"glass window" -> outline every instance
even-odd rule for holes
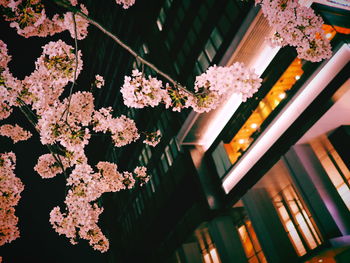
[[[144,162],[141,154],[139,157],[139,164],[142,166],[144,166]]]
[[[210,39],[209,39],[206,44],[205,47],[205,51],[208,57],[210,62],[214,59],[216,52],[216,51]]]
[[[147,183],[147,185],[148,195],[151,196],[156,190],[154,179],[154,175],[152,173],[149,183]]]
[[[212,157],[213,158],[216,168],[216,169],[220,178],[228,171],[231,166],[231,163],[226,153],[223,142],[221,141],[214,151],[213,150]]]
[[[208,68],[209,64],[208,58],[206,56],[204,52],[201,52],[198,58],[198,61],[200,65],[202,70],[204,71]]]
[[[159,14],[159,18],[162,24],[164,24],[166,17],[166,15],[163,8],[162,7]]]
[[[273,198],[274,203],[277,211],[280,217],[282,223],[298,255],[301,256],[307,253],[307,251],[315,248],[322,243],[321,237],[311,216],[302,203],[292,185],[289,185]]]
[[[168,162],[169,166],[171,166],[173,162],[173,158],[171,153],[170,148],[171,147],[167,146],[165,148],[165,152]]]
[[[258,106],[247,119],[239,131],[234,136],[230,142],[224,145],[225,149],[232,164],[235,164],[238,160],[256,139],[261,130],[260,126],[264,126],[264,122],[268,117],[278,106],[286,97],[286,92],[294,87],[294,85],[297,81],[296,76],[302,76],[303,72],[301,60],[297,57],[288,67],[264,98],[259,102]]]
[[[161,31],[163,30],[163,26],[161,21],[158,19],[157,18],[156,24],[157,22],[157,26],[160,32]]]
[[[176,141],[173,137],[170,142],[170,146],[172,154],[174,157],[175,160],[178,154],[178,150],[179,151]]]
[[[164,173],[166,173],[168,171],[169,167],[168,162],[167,162],[165,154],[163,153],[161,156],[161,162]]]
[[[198,60],[195,64],[194,74],[197,76],[201,75],[204,71],[202,69],[199,63],[198,64]]]
[[[142,47],[144,54],[149,54],[149,50],[147,45],[144,43],[142,46]]]
[[[165,5],[165,6],[168,10],[170,8],[172,4],[172,0],[166,0]]]
[[[147,153],[148,159],[151,159],[152,153],[152,151],[149,145],[146,144],[145,147]]]
[[[220,33],[217,29],[218,28],[214,28],[214,29],[211,34],[210,37],[211,41],[212,39],[213,44],[217,50],[218,50],[223,40],[223,39]]]
[[[142,154],[145,165],[149,164],[148,163],[148,156],[147,156],[145,148],[142,150]]]
[[[350,172],[346,165],[326,135],[322,135],[317,138],[311,141],[310,145],[330,179],[335,188],[349,210],[350,210]]]
[[[166,39],[164,42],[167,49],[170,50],[170,45],[168,41]]]
[[[179,67],[175,61],[174,63],[174,67],[177,74],[179,75],[180,73]]]
[[[160,180],[158,172],[156,168],[155,167],[152,171],[152,174],[153,180],[155,184],[155,186],[158,186],[160,182]]]

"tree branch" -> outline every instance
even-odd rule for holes
[[[66,2],[63,0],[54,0],[54,2],[60,6],[65,8],[74,13],[81,16],[92,24],[105,34],[111,38],[119,45],[127,51],[138,60],[143,64],[147,65],[150,68],[173,84],[175,88],[179,89],[189,94],[193,94],[192,92],[188,90],[183,86],[172,78],[167,74],[162,71],[153,64],[145,59],[139,55],[129,46],[111,32],[105,28],[99,23],[91,18],[87,15],[82,12],[79,8],[71,6],[68,2]]]

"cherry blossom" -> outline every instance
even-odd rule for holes
[[[194,88],[195,90],[195,99],[192,106],[196,112],[207,112],[217,107],[225,96],[228,94],[236,93],[241,95],[242,101],[246,101],[246,99],[252,97],[255,92],[257,91],[260,86],[262,81],[254,71],[245,67],[243,63],[236,62],[229,67],[213,66],[209,67],[206,72],[201,75],[196,77]]]
[[[139,167],[139,166],[134,169],[134,173],[136,174],[136,178],[137,178],[141,181],[140,186],[144,185],[146,183],[150,180],[150,176],[148,175],[147,174],[147,168],[143,166]]]
[[[58,174],[64,172],[61,170],[67,168],[68,164],[68,163],[67,159],[63,156],[56,156],[56,158],[51,154],[45,154],[41,156],[40,156],[38,160],[38,163],[35,165],[34,170],[43,178],[52,178],[56,176]],[[62,168],[61,166],[62,163]]]
[[[301,6],[297,0],[256,0],[256,4],[261,4],[262,10],[264,14],[267,18],[270,26],[276,29],[276,33],[269,41],[274,46],[281,46],[290,45],[295,47],[298,53],[298,57],[313,62],[317,62],[330,57],[332,53],[331,50],[330,41],[326,38],[323,30],[322,29],[323,21],[321,17],[316,15],[310,7]]]
[[[117,165],[109,162],[99,162],[97,165],[98,172],[94,172],[91,166],[85,163],[81,164],[77,164],[67,180],[67,185],[70,189],[66,197],[65,202],[67,208],[65,213],[61,212],[59,207],[54,207],[50,214],[50,222],[57,233],[64,235],[69,238],[72,244],[76,244],[77,237],[88,240],[90,245],[95,249],[104,252],[108,250],[109,242],[97,225],[100,214],[103,212],[103,208],[99,207],[95,202],[104,192],[116,192],[126,188],[130,189],[134,186],[135,180],[130,172],[121,173],[117,171]],[[135,170],[137,177],[143,183],[147,182],[148,178],[146,174],[146,168],[138,166]]]
[[[7,46],[1,39],[0,41],[0,70],[2,70],[6,68],[8,64],[8,63],[11,59],[11,56],[8,55],[8,51]]]
[[[97,74],[95,77],[95,86],[98,88],[100,88],[105,85],[105,81],[103,77]]]
[[[18,203],[21,197],[20,195],[24,188],[24,186],[19,178],[16,177],[14,173],[16,158],[15,154],[12,152],[0,154],[0,217],[0,246],[13,241],[13,240],[17,239],[20,235],[18,227],[17,228],[18,219],[15,215],[15,210],[14,208]]]
[[[132,77],[126,76],[123,87],[121,89],[125,105],[136,108],[142,108],[146,106],[154,107],[160,103],[164,103],[166,108],[173,108],[174,111],[179,111],[184,108],[192,107],[194,111],[201,113],[209,111],[216,108],[221,103],[223,98],[229,93],[234,93],[241,94],[243,101],[251,97],[259,88],[262,80],[256,75],[254,71],[245,67],[242,63],[237,62],[228,67],[214,66],[209,67],[207,71],[201,75],[196,77],[194,86],[195,94],[178,87],[172,87],[168,84],[163,89],[162,82],[151,77],[147,81],[137,69],[132,72]]]
[[[84,39],[88,34],[88,30],[87,29],[89,25],[88,21],[84,18],[83,17],[78,15],[79,16],[75,16],[75,20],[77,35],[77,39],[80,40]],[[73,13],[72,12],[68,12],[64,14],[63,24],[62,27],[69,31],[72,38],[75,38],[75,33],[73,17]],[[86,15],[88,15],[88,11],[86,7],[82,4],[80,6],[82,12]]]
[[[24,141],[29,139],[32,135],[30,132],[25,130],[21,127],[16,124],[15,126],[9,124],[5,124],[5,125],[0,126],[0,135],[9,137],[14,141],[12,142],[16,143],[19,141]]]
[[[27,38],[32,36],[47,37],[63,31],[68,30],[73,38],[75,38],[73,16],[71,12],[68,12],[61,16],[57,14],[53,15],[52,19],[47,17],[45,8],[41,1],[42,0],[20,0],[16,1],[13,0],[9,1],[1,1],[0,3],[7,11],[4,16],[5,20],[10,21],[10,26],[15,28],[18,34]],[[88,21],[81,16],[76,16],[77,39],[84,39],[87,35]],[[81,12],[87,15],[88,11],[84,5],[80,5]],[[71,4],[76,5],[77,1],[72,1]]]
[[[161,81],[149,76],[147,80],[143,75],[143,74],[136,69],[132,71],[132,77],[126,76],[125,75],[124,84],[121,88],[121,92],[123,96],[124,100],[124,104],[130,107],[138,108],[142,108],[146,106],[150,106],[153,107],[159,105],[160,102],[162,102],[163,98],[167,96],[166,90],[162,87],[162,83]]]
[[[154,147],[159,143],[161,138],[161,134],[160,130],[156,130],[158,131],[147,133],[145,133],[146,139],[142,142],[149,145],[153,147]]]
[[[135,1],[136,0],[116,0],[116,3],[120,5],[124,5],[123,6],[124,9],[128,9],[130,6],[134,5]]]
[[[139,138],[139,134],[135,123],[131,118],[127,118],[124,114],[117,118],[113,118],[111,114],[112,108],[102,108],[99,110],[94,112],[93,119],[94,125],[93,130],[99,132],[104,132],[102,133],[111,132],[111,137],[116,147],[121,147],[126,145],[132,142],[137,140]]]

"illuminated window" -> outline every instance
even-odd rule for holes
[[[322,243],[321,237],[311,216],[302,203],[297,194],[291,185],[290,185],[285,188],[273,198],[273,201],[282,223],[287,233],[289,238],[293,245],[295,250],[299,256],[306,254],[310,250],[314,249]]]
[[[221,261],[217,250],[214,243],[213,243],[207,227],[202,227],[204,228],[197,229],[195,232],[199,245],[201,249],[201,253],[203,258],[203,262],[206,263],[221,263]]]
[[[243,247],[248,261],[250,263],[265,263],[267,262],[264,254],[262,250],[259,242],[250,220],[249,219],[245,219],[242,224],[243,225],[237,226],[237,230],[239,234],[241,241]]]
[[[225,149],[232,164],[236,163],[239,158],[248,148],[254,140],[253,135],[260,130],[260,127],[266,119],[276,108],[280,102],[284,100],[287,96],[286,92],[291,89],[298,80],[303,74],[301,59],[296,58],[290,65],[274,85],[269,92],[260,102],[258,106],[250,116],[242,127],[234,137],[228,144],[224,144]]]
[[[324,134],[318,138],[310,142],[310,144],[314,152],[336,189],[349,210],[350,210],[350,172],[349,170],[329,140]]]

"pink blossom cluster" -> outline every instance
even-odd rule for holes
[[[16,206],[21,198],[20,194],[24,190],[24,186],[20,179],[15,176],[14,172],[16,160],[16,155],[12,152],[0,154],[0,246],[5,244],[11,242],[20,236],[19,230],[17,226],[18,219],[15,215],[15,211],[14,206]]]
[[[317,16],[311,8],[299,5],[298,0],[256,0],[256,3],[261,5],[263,13],[267,18],[271,27],[275,28],[276,32],[274,36],[269,42],[274,46],[281,46],[290,45],[296,47],[299,58],[313,62],[317,62],[331,57],[332,54],[330,42],[325,36],[322,26],[324,22],[320,16]]]
[[[143,184],[149,180],[145,168],[140,167],[135,170],[135,176],[130,172],[119,173],[115,164],[100,162],[97,166],[98,172],[94,172],[89,165],[84,150],[89,141],[92,132],[109,133],[114,143],[118,148],[139,139],[139,134],[134,121],[123,115],[119,117],[112,117],[112,108],[102,108],[95,111],[94,98],[91,92],[74,92],[69,98],[60,99],[66,85],[75,80],[74,75],[78,76],[82,68],[81,53],[77,52],[78,67],[76,69],[76,58],[72,47],[60,40],[56,42],[51,42],[43,47],[43,53],[36,62],[36,67],[34,72],[22,81],[14,78],[7,67],[10,58],[7,54],[6,44],[0,42],[2,58],[0,76],[0,105],[4,105],[5,110],[10,111],[12,106],[23,106],[30,107],[37,116],[36,128],[39,133],[42,144],[54,146],[60,150],[61,154],[45,154],[39,157],[38,162],[34,168],[42,178],[51,178],[62,172],[67,173],[68,167],[73,170],[67,181],[68,193],[65,203],[67,208],[66,213],[61,213],[57,206],[51,213],[51,222],[56,231],[69,237],[72,243],[76,243],[76,237],[87,239],[94,248],[103,252],[108,249],[108,241],[97,225],[98,219],[103,210],[95,202],[104,192],[115,192],[124,189],[132,189],[137,179]],[[29,137],[29,133],[24,131],[18,126],[3,125],[0,129],[0,134],[10,136],[16,141]],[[9,217],[6,222],[16,222],[14,215],[9,212]],[[103,78],[97,78],[101,83]],[[17,233],[11,228],[12,233]],[[7,170],[1,169],[1,173]],[[6,182],[0,179],[0,183]],[[11,183],[15,187],[17,183]]]
[[[221,101],[222,97],[224,97],[228,94],[236,93],[242,95],[242,101],[246,101],[246,99],[252,97],[261,85],[261,80],[255,72],[251,69],[246,68],[243,63],[236,62],[229,67],[213,66],[209,67],[206,72],[201,75],[196,77],[194,88],[197,94],[196,98],[195,109],[198,112],[208,111],[216,108]]]
[[[117,165],[109,162],[99,162],[97,165],[98,172],[96,174],[93,170],[92,167],[85,163],[76,165],[74,169],[67,180],[67,185],[70,189],[66,197],[65,202],[67,208],[65,213],[61,213],[60,208],[56,207],[50,212],[50,222],[55,230],[60,234],[64,235],[71,240],[71,244],[75,244],[78,237],[88,240],[90,245],[95,249],[104,252],[108,250],[109,246],[108,240],[103,234],[97,223],[100,215],[104,210],[96,204],[96,200],[105,192],[116,192],[127,188],[129,189],[134,186],[135,180],[130,172],[121,173],[117,171]],[[142,183],[146,182],[148,177],[146,173],[146,168],[138,166],[135,170],[136,177],[140,179]]]
[[[73,14],[72,12],[67,12],[62,16],[55,14],[51,19],[47,17],[44,5],[43,5],[41,0],[12,0],[8,1],[1,1],[0,3],[6,10],[5,20],[10,21],[10,26],[16,29],[18,34],[28,38],[34,36],[45,37],[54,35],[63,31],[68,30],[73,38],[75,37],[74,29]],[[88,25],[88,21],[81,16],[76,16],[77,39],[84,39],[88,33],[87,29]],[[88,11],[84,5],[80,5],[82,12],[87,15]],[[73,5],[77,1],[72,1]]]
[[[179,111],[183,108],[192,107],[197,112],[207,112],[217,107],[225,96],[229,93],[234,93],[241,94],[243,102],[257,91],[260,86],[262,81],[254,71],[246,68],[242,63],[237,62],[229,67],[212,66],[203,74],[197,77],[194,85],[195,93],[191,93],[182,89],[169,87],[168,83],[163,89],[162,82],[150,77],[149,80],[145,79],[140,72],[134,70],[131,78],[126,75],[123,87],[121,90],[124,100],[124,104],[130,107],[141,108],[146,106],[150,106],[154,107],[160,103],[164,103],[166,108],[172,107],[174,111]]]
[[[18,93],[21,89],[21,82],[15,78],[13,76],[10,72],[7,66],[12,57],[7,54],[7,47],[5,43],[0,39],[0,120],[5,119],[9,117],[12,111],[12,106],[16,105],[16,101]]]
[[[14,143],[17,143],[19,141],[24,141],[29,139],[32,135],[30,132],[25,130],[21,127],[16,124],[15,126],[8,124],[3,124],[5,125],[0,126],[0,135],[2,136],[6,136],[12,139]]]
[[[56,176],[56,175],[65,171],[62,169],[66,169],[69,165],[68,166],[68,161],[66,157],[58,155],[54,156],[51,154],[45,154],[41,156],[40,156],[37,163],[34,168],[35,171],[43,178],[52,178]]]
[[[120,5],[124,5],[123,6],[124,9],[128,9],[130,6],[134,5],[135,1],[136,0],[116,0],[116,3]]]
[[[164,99],[164,98],[168,96],[166,90],[162,86],[162,81],[156,79],[150,76],[146,79],[141,72],[140,73],[137,69],[132,71],[132,76],[125,76],[124,83],[121,88],[121,92],[123,96],[124,100],[124,104],[130,107],[138,108],[142,108],[146,106],[150,106],[153,107],[159,105]]]
[[[140,186],[144,185],[145,184],[150,180],[150,176],[147,173],[147,168],[143,166],[139,166],[134,169],[134,173],[136,174],[136,179],[137,177],[140,181]]]
[[[94,110],[93,97],[92,93],[88,92],[77,92],[71,95],[71,99],[67,98],[63,100],[63,102],[56,101],[52,107],[47,108],[47,110],[41,114],[41,117],[38,122],[37,127],[39,131],[42,144],[53,144],[58,143],[64,147],[67,151],[75,153],[81,153],[86,145],[87,145],[91,136],[89,128],[85,126],[89,125],[92,119],[92,114]]]
[[[11,59],[11,57],[8,53],[7,45],[1,40],[0,41],[0,70],[2,70],[6,68],[8,64]]]
[[[102,108],[94,112],[93,119],[93,130],[97,132],[101,132],[105,133],[107,132],[111,133],[111,137],[116,147],[121,147],[131,143],[131,142],[135,141],[139,138],[139,134],[135,123],[132,119],[128,118],[124,115],[116,118],[112,117],[112,110],[109,106],[109,108]]]
[[[158,130],[154,132],[145,133],[146,138],[144,138],[146,139],[142,142],[149,145],[153,147],[154,147],[159,143],[161,138],[161,134],[160,130]]]
[[[105,85],[105,81],[103,77],[104,76],[101,76],[97,74],[95,77],[95,86],[98,88],[100,88],[104,86]]]
[[[23,81],[24,86],[30,95],[33,109],[35,109],[39,115],[52,107],[56,106],[55,104],[63,92],[66,85],[74,80],[74,73],[76,70],[76,77],[80,74],[83,64],[80,51],[77,52],[78,56],[78,65],[76,68],[74,49],[69,45],[60,40],[59,41],[46,44],[43,48],[43,53],[36,62],[36,69],[30,76],[26,77]]]

